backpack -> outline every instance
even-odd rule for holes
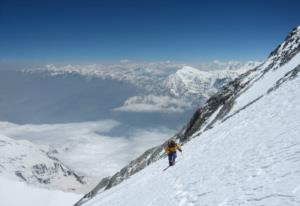
[[[168,147],[176,147],[176,142],[173,140],[172,140],[168,142]]]

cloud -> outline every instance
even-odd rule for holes
[[[114,111],[127,112],[151,112],[170,113],[180,113],[191,107],[191,103],[186,101],[182,99],[174,98],[167,96],[162,96],[149,95],[145,96],[135,96],[128,99],[125,102],[122,106],[114,109]]]
[[[176,133],[176,131],[164,127],[143,129],[145,128],[131,128],[128,132],[118,136],[110,136],[108,132],[115,130],[122,123],[112,120],[102,120],[104,121],[78,123],[33,125],[31,124],[19,125],[7,122],[0,122],[0,133],[9,137],[16,139],[26,139],[36,144],[45,145],[49,145],[58,150],[56,156],[72,169],[86,176],[90,183],[95,182],[104,177],[112,175],[141,154],[146,150],[161,143]]]
[[[98,133],[103,133],[108,132],[120,125],[121,123],[117,121],[113,120],[104,120],[100,121],[89,122],[75,123],[53,124],[38,124],[40,125],[28,124],[20,125],[7,122],[0,122],[0,133],[16,139],[26,139],[33,142],[40,144],[45,144],[55,146],[59,146],[64,144],[69,141],[75,140],[79,140],[83,142],[85,136],[92,136]]]

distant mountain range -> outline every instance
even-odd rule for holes
[[[192,67],[179,64],[175,64],[168,62],[141,64],[125,63],[118,65],[69,65],[63,66],[47,65],[40,68],[24,69],[23,72],[31,74],[38,74],[44,76],[59,76],[80,75],[89,79],[94,78],[105,80],[114,80],[119,82],[128,83],[140,90],[139,95],[129,96],[125,103],[113,109],[114,111],[131,112],[160,112],[164,113],[181,112],[195,107],[207,100],[207,98],[218,91],[218,89],[244,72],[259,65],[261,63],[256,61],[240,62],[235,61],[229,62],[216,61],[200,65],[202,69],[206,66],[205,70],[200,70]]]

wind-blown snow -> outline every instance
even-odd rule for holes
[[[179,156],[177,164],[165,171],[161,171],[167,166],[167,159],[159,160],[133,176],[121,184],[99,194],[83,205],[87,206],[106,205],[114,206],[169,205],[191,206],[196,205],[225,205],[229,206],[244,205],[254,206],[259,205],[296,206],[300,205],[300,141],[299,137],[300,129],[299,125],[300,121],[300,77],[298,76],[284,83],[279,87],[271,92],[264,94],[269,88],[275,84],[277,80],[300,63],[298,56],[296,56],[294,62],[292,61],[276,71],[269,71],[271,75],[256,81],[252,87],[256,90],[263,91],[264,95],[260,99],[224,121],[215,123],[213,128],[205,131],[198,137],[185,144],[183,148],[184,156]],[[249,103],[254,96],[251,89],[245,91],[239,98],[249,97],[244,103]],[[241,106],[237,97],[237,102],[232,111],[237,111]]]
[[[80,195],[72,193],[67,193],[59,191],[48,190],[44,189],[38,189],[20,182],[0,177],[0,205],[3,206],[70,206],[74,204],[80,197]]]

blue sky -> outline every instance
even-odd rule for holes
[[[121,59],[129,59],[135,61],[160,61],[167,60],[183,62],[194,62],[209,61],[214,59],[227,60],[237,60],[264,59],[285,37],[290,30],[300,24],[300,1],[286,0],[278,1],[274,0],[214,1],[173,0],[123,1],[112,0],[108,1],[76,0],[70,1],[60,0],[44,1],[0,0],[0,61],[7,63],[87,63],[115,62]]]

